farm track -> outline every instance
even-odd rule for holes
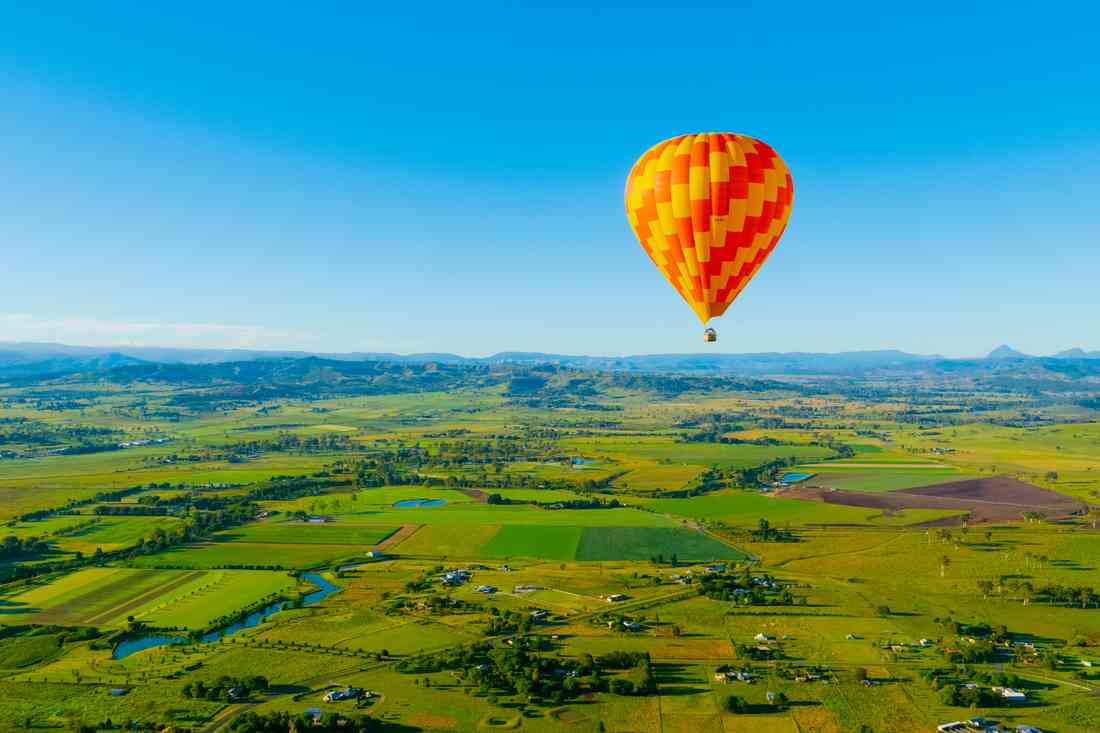
[[[420,524],[411,524],[407,525],[402,525],[398,530],[387,537],[377,545],[377,549],[384,550],[389,549],[403,542],[422,529],[426,525]]]
[[[114,617],[120,616],[180,587],[205,575],[207,571],[199,570],[185,575],[181,577],[151,589],[126,603],[101,613],[85,621],[86,624],[94,625],[98,622],[108,620]]]
[[[852,550],[844,550],[835,552],[806,555],[789,558],[772,564],[771,563],[770,567],[778,568],[786,566],[788,563],[795,562],[848,555],[860,554],[880,549],[902,538],[905,535],[896,534],[881,542],[870,546]]]

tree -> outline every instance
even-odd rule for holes
[[[786,709],[789,703],[788,697],[786,696],[784,692],[777,692],[773,699],[773,705],[777,710],[781,711]]]
[[[854,680],[861,683],[867,679],[868,674],[866,669],[862,667],[856,667],[853,672]]]
[[[951,563],[950,558],[945,555],[940,558],[940,578],[945,577],[947,570]]]
[[[725,707],[728,712],[736,714],[742,714],[746,712],[749,706],[741,696],[731,695],[725,699]]]

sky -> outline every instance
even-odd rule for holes
[[[0,33],[0,341],[484,354],[508,350],[587,354],[860,350],[886,348],[958,356],[981,355],[1001,343],[1040,355],[1075,346],[1100,350],[1100,55],[1095,48],[1100,9],[1087,3],[1057,3],[890,3],[555,4],[515,3],[157,3],[12,3]],[[651,144],[676,134],[718,130],[742,132],[769,141],[793,170],[795,197],[789,228],[768,262],[716,326],[719,343],[705,346],[695,316],[649,262],[627,224],[621,195],[629,167]]]

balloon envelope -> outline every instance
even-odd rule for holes
[[[703,133],[673,137],[650,148],[634,165],[626,184],[625,203],[631,226],[649,257],[705,324],[710,318],[722,315],[774,249],[788,223],[793,197],[793,182],[786,164],[769,145],[751,137],[730,133]]]

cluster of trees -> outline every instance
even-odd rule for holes
[[[974,640],[973,642],[967,641],[957,644],[944,651],[945,656],[953,662],[957,663],[968,664],[986,663],[995,661],[999,654],[998,647],[990,640]]]
[[[103,502],[117,502],[127,497],[145,490],[143,486],[138,485],[130,487],[109,491],[98,492],[93,496],[77,500],[71,500],[61,507],[39,510],[19,515],[19,521],[35,521],[62,514],[75,514],[77,508]]]
[[[1049,584],[1040,587],[1035,592],[1036,598],[1051,605],[1072,606],[1084,609],[1100,607],[1100,598],[1092,586],[1067,586],[1055,584]]]
[[[0,417],[0,445],[54,446],[60,444],[75,443],[79,445],[103,444],[108,439],[116,447],[123,433],[113,429],[93,426],[54,424],[25,417]]]
[[[589,479],[578,481],[560,478],[551,479],[534,476],[528,473],[505,473],[501,464],[493,465],[493,474],[483,470],[471,475],[450,475],[443,477],[421,473],[421,467],[410,461],[401,460],[391,455],[371,458],[358,464],[356,472],[356,484],[365,488],[408,485],[439,486],[454,488],[501,489],[518,488],[554,489],[576,491],[602,491],[608,489],[612,483],[627,472],[621,472],[599,479]]]
[[[800,601],[805,604],[805,597],[797,599],[788,588],[777,583],[769,576],[757,576],[756,581],[746,569],[739,573],[728,572],[724,573],[708,573],[697,578],[699,593],[713,600],[728,601],[749,605],[777,605],[788,606]]]
[[[741,660],[750,661],[765,661],[774,660],[782,658],[782,650],[777,646],[758,644],[753,644],[737,643],[734,648],[735,657]]]
[[[395,665],[398,671],[413,674],[450,670],[458,678],[478,686],[483,694],[490,695],[496,691],[519,695],[533,701],[544,700],[559,704],[587,692],[610,692],[622,695],[644,695],[656,691],[656,680],[648,653],[616,651],[597,657],[586,654],[576,658],[566,658],[547,653],[547,641],[531,637],[519,637],[512,640],[512,645],[494,646],[486,642],[401,660]]]
[[[265,692],[269,687],[269,682],[267,678],[259,675],[236,678],[224,675],[209,683],[200,680],[186,683],[181,690],[185,698],[204,699],[214,701],[228,701],[232,699],[239,699],[255,693]],[[239,693],[234,696],[229,695],[231,690]]]
[[[99,505],[95,507],[94,512],[96,515],[107,516],[160,516],[169,514],[169,508],[166,506],[151,505],[147,503],[135,503],[133,504],[111,504]]]
[[[305,713],[297,714],[285,712],[276,712],[261,714],[253,712],[246,712],[231,723],[229,730],[235,733],[295,733],[308,731],[312,733],[401,733],[420,729],[380,720],[366,715],[346,716],[334,713],[325,714],[317,718]]]
[[[46,539],[37,537],[20,537],[13,535],[7,535],[0,544],[0,562],[8,563],[40,556],[49,551],[49,543]]]
[[[539,506],[554,510],[559,509],[610,509],[623,507],[623,504],[617,499],[605,499],[598,497],[589,497],[589,498],[560,501],[545,503],[540,502]]]
[[[490,609],[489,623],[484,633],[488,636],[492,636],[508,634],[528,634],[534,626],[534,620],[530,613],[508,610],[502,611],[493,605]]]
[[[761,543],[776,542],[796,542],[797,538],[791,531],[784,529],[780,529],[772,526],[767,518],[760,518],[756,530],[749,530],[753,541]]]
[[[201,453],[203,460],[219,460],[230,456],[251,457],[273,452],[294,453],[349,453],[364,450],[363,444],[352,440],[347,434],[333,433],[326,433],[315,435],[302,435],[283,433],[276,436],[262,439],[229,443],[212,450]]]
[[[948,684],[940,690],[939,698],[942,704],[958,707],[980,707],[996,705],[1000,702],[999,698],[991,689],[979,686],[960,686],[953,684]]]

